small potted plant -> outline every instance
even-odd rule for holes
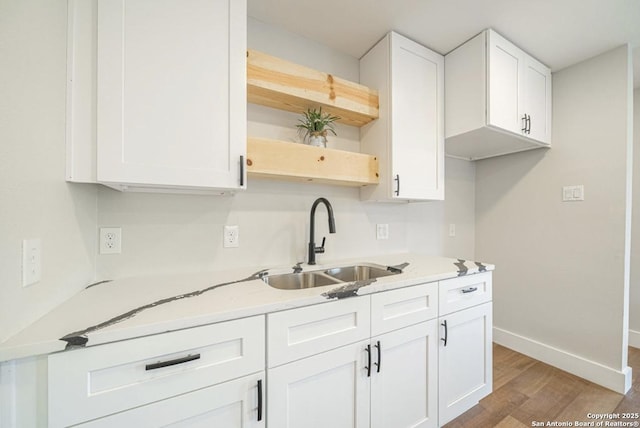
[[[319,110],[313,109],[309,109],[303,113],[303,118],[299,119],[300,124],[296,125],[299,133],[308,144],[319,147],[326,147],[326,138],[328,131],[336,135],[333,122],[340,119],[340,117],[331,115],[330,113],[323,113],[321,107]]]

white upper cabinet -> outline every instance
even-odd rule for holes
[[[95,108],[96,112],[97,182],[122,190],[148,190],[221,192],[244,188],[246,183],[244,167],[246,156],[246,0],[98,0],[95,22],[96,47]],[[70,72],[86,70],[72,64],[87,62],[70,42]],[[77,4],[71,7],[86,9],[86,5]],[[70,143],[76,146],[82,142],[76,140]]]
[[[547,144],[551,144],[551,134],[552,92],[551,94],[552,82],[551,73],[550,69],[531,57],[527,56],[524,63],[524,75],[523,73],[524,84],[523,107],[522,112],[527,115],[527,137]]]
[[[487,30],[445,56],[446,69],[445,87],[446,101],[446,151],[448,155],[474,160],[542,147],[549,147],[551,140],[551,72],[548,68],[492,30]]]
[[[360,83],[379,89],[380,118],[361,128],[361,152],[377,155],[379,161],[380,185],[361,188],[361,199],[379,201],[440,200],[444,198],[444,57],[398,34],[391,32],[369,51],[360,61]]]

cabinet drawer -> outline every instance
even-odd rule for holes
[[[53,427],[65,426],[107,415],[250,374],[264,369],[264,316],[243,319],[76,350],[50,355],[48,361],[49,403],[49,425]]]
[[[268,315],[267,321],[268,343],[268,367],[273,367],[364,339],[370,337],[370,301],[369,296],[356,297],[318,305],[285,311]]]
[[[258,388],[265,388],[257,382],[264,380],[264,371],[255,374],[191,392],[105,417],[97,419],[78,425],[79,428],[149,427],[163,427],[182,428],[193,427],[252,428],[264,428],[265,422],[264,408],[259,410]],[[258,417],[261,410],[262,416]]]
[[[439,282],[439,311],[441,316],[483,303],[488,302],[492,300],[492,275],[490,271],[485,273],[475,274],[442,281]]]
[[[373,336],[389,332],[400,328],[429,320],[438,317],[438,283],[434,282],[375,294],[371,295],[371,335]]]

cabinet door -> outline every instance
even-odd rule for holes
[[[489,394],[492,390],[492,303],[487,303],[450,314],[440,318],[439,369],[439,416],[440,426],[445,424],[475,405],[482,398]]]
[[[488,110],[487,124],[522,135],[524,127],[524,121],[521,114],[523,102],[522,84],[521,80],[524,56],[524,52],[508,41],[493,31],[489,31],[488,44],[489,55]]]
[[[269,418],[269,426],[281,428],[369,428],[369,381],[366,368],[368,359],[366,349],[369,342],[365,341],[346,346],[287,364],[269,370],[268,395],[267,405]]]
[[[259,407],[263,402],[259,395],[264,393],[264,372],[256,374],[168,399],[79,425],[77,426],[94,428],[129,427],[142,427],[146,426],[184,428],[213,427],[236,428],[264,428],[266,414]]]
[[[527,57],[524,63],[524,73],[523,77],[524,83],[523,114],[528,114],[529,120],[527,136],[535,140],[545,143],[550,144],[551,138],[551,108],[552,104],[551,95],[551,73],[549,68],[532,58]]]
[[[438,336],[437,320],[436,319],[372,338],[372,343],[374,372],[371,377],[371,428],[395,427],[400,428],[422,428],[438,426],[437,406]]]
[[[393,192],[393,197],[400,199],[444,199],[444,57],[420,45],[392,32],[391,45],[391,145]]]
[[[97,137],[97,178],[98,182],[149,187],[211,188],[232,189],[243,187],[241,156],[246,156],[246,77],[245,66],[246,44],[246,0],[98,0]]]

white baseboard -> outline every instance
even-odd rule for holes
[[[628,338],[629,346],[636,348],[640,348],[640,331],[630,330],[629,331],[629,340]]]
[[[619,371],[601,364],[570,353],[565,351],[514,333],[495,327],[493,327],[493,339],[496,343],[568,372],[619,393],[624,394],[631,388],[631,368],[627,366],[624,370]]]

